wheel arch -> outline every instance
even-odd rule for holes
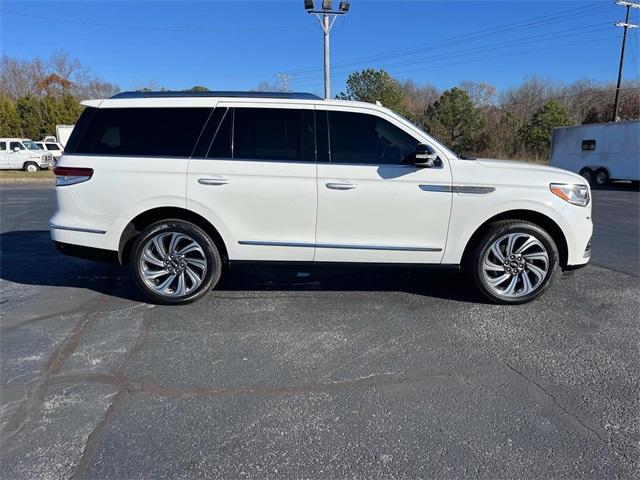
[[[224,261],[228,261],[228,252],[224,241],[217,228],[201,215],[189,210],[177,207],[158,207],[143,212],[139,214],[128,223],[121,234],[118,249],[118,257],[120,264],[125,264],[128,260],[130,251],[136,237],[148,226],[158,221],[166,219],[178,219],[191,222],[204,230],[211,238],[217,246]]]
[[[462,259],[462,263],[465,264],[474,248],[494,222],[502,220],[522,220],[530,222],[544,229],[553,239],[558,249],[559,257],[559,263],[561,268],[567,267],[568,261],[568,244],[565,236],[559,225],[550,217],[542,213],[533,210],[519,209],[502,212],[488,219],[476,229],[468,241],[463,253]]]

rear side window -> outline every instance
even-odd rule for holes
[[[382,118],[373,115],[357,113],[329,111],[329,127],[331,163],[379,164],[414,164],[409,160],[419,141],[407,133]]]
[[[582,150],[587,150],[587,151],[596,149],[596,140],[590,139],[588,140],[583,140],[582,143]]]
[[[46,146],[47,150],[58,150],[58,146],[55,144],[47,143]]]
[[[110,155],[187,157],[191,156],[197,140],[211,112],[211,108],[106,108],[94,110],[89,120],[85,120],[86,109],[79,122],[86,121],[87,125],[76,139],[76,132],[80,130],[77,124],[67,146],[66,153]]]
[[[0,142],[0,151],[6,151],[6,142]]]
[[[275,160],[295,161],[303,159],[303,109],[236,108],[234,118],[233,145],[233,156],[237,159]]]

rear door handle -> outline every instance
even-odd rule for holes
[[[218,177],[199,178],[197,182],[203,185],[213,185],[211,186],[220,185],[225,185],[229,183],[229,179],[225,177],[220,176]]]
[[[356,188],[357,186],[356,184],[348,182],[349,183],[333,182],[328,182],[330,183],[326,183],[326,187],[330,189],[339,190],[348,190]]]

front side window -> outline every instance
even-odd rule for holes
[[[13,151],[17,149],[20,150],[24,150],[25,148],[22,144],[21,142],[10,142],[10,150]]]
[[[303,155],[304,148],[303,143],[303,127],[303,110],[287,109],[247,108],[236,108],[234,116],[233,145],[233,158],[240,159],[273,160],[295,161],[304,160]]]
[[[23,142],[25,147],[29,150],[42,150],[43,148],[35,142],[30,140],[28,140]]]
[[[329,111],[329,130],[331,163],[376,164],[390,164],[394,165],[407,164],[413,164],[412,156],[419,141],[391,123],[377,116],[366,114],[346,112]]]
[[[86,120],[87,124],[79,138],[70,138],[66,153],[110,155],[141,156],[190,157],[200,134],[211,112],[211,108],[101,108],[91,112],[91,117]]]

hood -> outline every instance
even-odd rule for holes
[[[519,171],[522,173],[534,173],[545,174],[558,179],[555,181],[564,181],[574,183],[587,184],[588,182],[581,176],[570,171],[546,165],[521,161],[481,158],[479,158],[474,161],[487,168],[493,168],[501,170]]]

